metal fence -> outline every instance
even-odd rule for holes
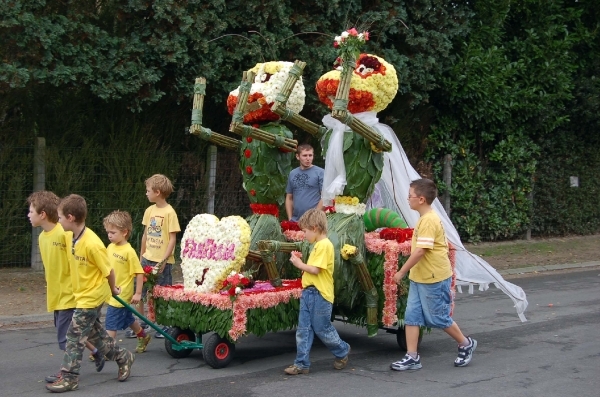
[[[30,267],[35,260],[38,231],[32,228],[27,217],[28,207],[25,201],[32,191],[44,189],[53,191],[60,196],[75,193],[85,197],[88,205],[88,217],[85,223],[107,242],[102,223],[102,218],[115,209],[126,210],[133,216],[134,228],[130,241],[137,250],[143,229],[141,222],[145,209],[150,205],[145,196],[144,180],[154,173],[163,173],[171,179],[175,186],[175,190],[168,200],[177,212],[182,231],[194,215],[208,211],[220,217],[234,214],[244,216],[250,215],[248,196],[242,187],[242,177],[238,167],[238,153],[210,146],[201,153],[183,152],[140,152],[125,148],[119,151],[106,151],[101,148],[57,147],[39,140],[28,147],[15,147],[5,144],[0,146],[0,219],[4,226],[0,232],[0,238],[3,243],[0,249],[0,267]],[[211,162],[211,149],[215,156]]]

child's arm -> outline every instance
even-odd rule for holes
[[[142,257],[146,250],[147,231],[147,226],[144,226],[144,230],[143,235],[141,240],[140,253],[139,258],[141,263],[142,260]]]
[[[164,266],[169,257],[172,255],[176,244],[176,232],[170,232],[169,235],[169,242],[166,249],[165,254],[165,255],[158,265],[159,266],[158,273],[162,273],[164,269]]]
[[[424,255],[426,253],[426,249],[417,247],[414,251],[412,251],[410,256],[398,272],[393,276],[393,280],[398,284],[402,280],[411,268],[415,266]]]
[[[310,274],[316,275],[320,273],[320,268],[303,263],[301,259],[301,254],[297,251],[293,251],[291,254],[290,260],[294,266],[301,270]]]
[[[115,270],[111,269],[109,275],[106,277],[108,281],[111,290],[112,296],[119,295],[121,291],[120,288],[120,287],[115,286],[115,276],[114,271]]]
[[[131,304],[136,304],[140,302],[141,301],[143,288],[144,275],[145,274],[140,273],[136,274],[136,290],[134,294],[131,299]]]

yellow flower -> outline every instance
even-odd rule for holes
[[[348,244],[346,244],[342,247],[341,252],[341,254],[344,260],[348,260],[349,257],[352,256],[356,255],[357,249],[356,247]]]
[[[351,204],[354,205],[358,205],[360,201],[359,200],[357,197],[352,197],[351,202],[352,200]]]

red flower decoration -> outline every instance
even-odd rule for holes
[[[244,151],[244,155],[246,158],[250,158],[251,156],[251,151],[248,149],[247,149]]]
[[[247,138],[246,136],[246,140],[249,144],[250,143],[253,141],[252,137],[248,136]]]
[[[358,32],[354,27],[352,28],[347,31],[349,35],[354,36],[358,36]]]
[[[256,196],[256,191],[253,189],[250,190],[250,195],[255,196]]]
[[[339,43],[338,45],[337,41],[333,41],[335,42],[333,44],[334,48],[338,48],[339,47]]]
[[[252,174],[253,171],[251,166],[246,166],[246,170],[247,174]]]
[[[291,221],[282,221],[281,223],[281,227],[283,231],[289,231],[287,230],[294,231],[299,231],[301,230],[297,222]]]
[[[411,228],[401,229],[403,228],[385,228],[380,231],[380,238],[386,240],[395,240],[399,243],[403,243],[411,239],[413,234],[413,229]]]
[[[253,214],[269,214],[275,216],[277,219],[279,215],[279,209],[277,205],[275,204],[267,204],[251,203],[250,206],[253,212]]]

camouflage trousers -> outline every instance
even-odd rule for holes
[[[73,314],[72,320],[67,333],[67,339],[65,352],[61,369],[62,375],[66,380],[77,382],[80,370],[83,353],[85,348],[86,342],[90,342],[98,351],[98,353],[105,356],[107,360],[112,360],[118,363],[125,360],[126,356],[126,350],[117,346],[115,340],[109,336],[100,321],[101,310],[102,306],[91,309],[82,309],[76,308]]]

